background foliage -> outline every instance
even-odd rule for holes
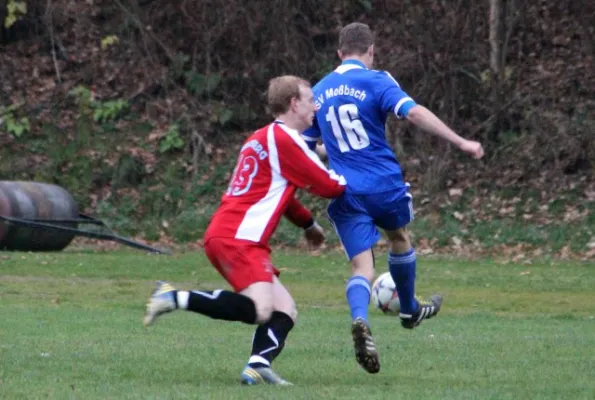
[[[226,182],[236,151],[247,133],[270,120],[262,99],[268,78],[281,74],[298,74],[314,82],[337,65],[335,52],[338,29],[351,21],[368,22],[377,33],[377,67],[390,71],[416,100],[430,108],[463,135],[484,141],[488,157],[479,164],[460,156],[455,150],[403,122],[389,121],[388,132],[416,197],[418,245],[425,248],[479,246],[549,246],[555,251],[591,251],[595,246],[593,229],[595,144],[594,2],[586,0],[557,2],[513,0],[330,1],[150,0],[24,1],[0,1],[0,158],[0,179],[52,181],[67,187],[87,211],[109,219],[117,228],[153,240],[171,236],[181,241],[199,239]],[[284,225],[276,239],[281,243],[296,243],[296,233]],[[315,209],[322,213],[325,203],[311,199]]]

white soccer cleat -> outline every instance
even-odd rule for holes
[[[253,368],[247,365],[242,372],[241,377],[241,383],[245,385],[252,385],[265,384],[285,386],[291,386],[293,384],[283,379],[278,375],[269,367]]]
[[[158,281],[155,288],[152,293],[148,303],[147,302],[145,315],[143,321],[144,326],[149,326],[161,315],[176,310],[176,289],[169,283],[162,281]]]

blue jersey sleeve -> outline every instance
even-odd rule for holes
[[[313,123],[313,124],[310,128],[303,132],[301,136],[306,142],[306,143],[311,150],[315,150],[317,142],[320,137],[321,137],[321,133],[318,127],[317,121],[315,117]]]
[[[392,76],[391,74],[385,71],[378,71],[375,89],[376,96],[384,113],[394,112],[395,115],[399,118],[405,118],[410,110],[417,104],[406,92],[402,90],[396,80]]]

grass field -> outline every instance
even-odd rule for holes
[[[70,251],[54,254],[0,253],[0,399],[396,399],[401,398],[452,399],[595,399],[595,265],[587,264],[502,265],[490,262],[464,262],[421,258],[418,269],[419,293],[439,291],[445,295],[445,307],[440,315],[412,331],[403,330],[395,319],[373,311],[371,320],[381,357],[381,373],[369,376],[355,363],[349,331],[349,317],[343,294],[347,268],[342,253],[314,257],[296,253],[276,254],[275,263],[283,272],[282,278],[299,302],[300,319],[275,367],[282,376],[295,383],[294,387],[242,387],[237,379],[249,353],[253,329],[249,326],[215,321],[183,311],[165,316],[148,330],[140,325],[145,302],[155,279],[166,279],[185,289],[226,287],[201,253],[186,253],[170,257],[145,255],[139,252],[95,253],[91,251]],[[386,256],[378,260],[379,271],[385,271]]]

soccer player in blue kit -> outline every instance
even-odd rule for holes
[[[478,142],[467,140],[456,134],[428,109],[416,103],[398,84],[388,72],[372,70],[374,55],[374,37],[369,27],[361,23],[351,23],[340,31],[338,55],[343,63],[326,76],[313,88],[317,110],[313,126],[302,134],[312,150],[316,147],[318,139],[322,139],[331,168],[346,178],[348,185],[344,195],[331,201],[328,208],[328,214],[340,238],[352,266],[352,276],[346,284],[346,295],[353,321],[351,330],[355,349],[356,360],[368,373],[378,373],[380,366],[378,354],[368,321],[368,307],[370,299],[370,283],[374,278],[375,263],[372,248],[380,238],[378,227],[384,230],[390,243],[389,270],[396,285],[400,304],[400,318],[403,328],[412,329],[423,321],[436,315],[442,306],[442,296],[434,295],[428,300],[423,300],[415,295],[416,257],[406,227],[414,218],[409,184],[404,182],[400,166],[385,137],[385,123],[389,114],[394,113],[398,119],[406,119],[424,130],[443,138],[478,160],[484,155],[482,145]]]

